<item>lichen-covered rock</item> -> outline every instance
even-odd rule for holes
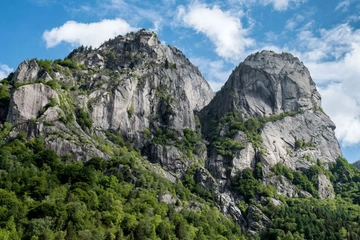
[[[293,169],[303,169],[308,167],[319,161],[326,164],[333,162],[340,156],[342,156],[341,149],[334,132],[335,126],[328,116],[320,111],[314,111],[310,110],[303,113],[299,113],[294,116],[289,116],[277,121],[266,123],[260,132],[263,139],[263,145],[266,150],[266,154],[263,155],[263,161],[264,165],[272,166],[279,162]]]
[[[271,221],[259,208],[252,204],[250,204],[248,209],[247,211],[247,215],[246,219],[248,224],[248,232],[253,233],[260,232],[270,226],[271,222]]]
[[[270,51],[263,51],[251,55],[234,70],[224,86],[200,113],[200,118],[202,122],[205,136],[214,135],[213,128],[207,119],[219,120],[226,115],[231,119],[237,114],[243,122],[254,117],[259,123],[259,128],[248,134],[260,134],[263,142],[258,141],[257,145],[261,144],[261,148],[253,146],[254,138],[250,136],[246,136],[245,132],[239,131],[235,134],[230,133],[230,126],[225,124],[218,133],[220,138],[229,137],[234,141],[242,144],[243,148],[239,150],[233,150],[233,156],[222,156],[215,150],[209,151],[209,156],[206,165],[211,173],[219,179],[227,179],[235,176],[237,172],[246,168],[254,168],[257,162],[261,162],[265,175],[271,171],[271,167],[278,163],[282,164],[294,170],[304,170],[315,164],[324,164],[326,168],[330,162],[334,162],[342,153],[334,132],[335,126],[328,116],[321,111],[321,98],[307,68],[295,57],[288,53],[277,54]]]
[[[335,196],[334,189],[330,180],[323,174],[319,174],[318,177],[318,186],[319,198],[322,199],[334,198]]]
[[[26,60],[20,64],[16,71],[15,72],[12,79],[15,83],[21,83],[35,81],[41,78],[47,81],[52,79],[51,76],[38,65],[35,59],[31,59],[33,60]]]
[[[288,111],[308,110],[321,107],[321,98],[312,79],[308,70],[299,59],[288,53],[277,54],[271,51],[262,51],[249,56],[233,71],[228,80],[206,109],[212,115],[220,116],[232,111],[244,111],[247,117],[276,115]],[[220,108],[215,106],[222,106]]]
[[[51,101],[55,101],[55,105],[59,103],[59,99],[56,91],[45,85],[41,83],[36,83],[22,86],[15,90],[12,96],[9,107],[9,111],[7,117],[7,121],[14,125],[28,120],[35,119],[41,115],[39,111],[44,110]]]

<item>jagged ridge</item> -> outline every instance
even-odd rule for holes
[[[28,138],[44,136],[46,146],[63,156],[69,154],[76,159],[85,161],[96,155],[108,159],[117,154],[116,144],[139,150],[153,163],[159,163],[163,169],[155,168],[173,182],[182,178],[186,186],[205,198],[213,199],[222,211],[230,214],[243,227],[253,233],[269,226],[270,220],[263,214],[261,224],[252,217],[263,213],[259,208],[250,203],[246,216],[238,204],[252,196],[235,189],[243,189],[238,183],[249,169],[256,171],[258,180],[275,187],[278,193],[291,197],[308,196],[323,198],[334,198],[334,190],[327,176],[322,171],[311,176],[318,179],[313,187],[304,188],[292,181],[289,176],[282,176],[279,183],[276,168],[280,164],[292,174],[301,173],[318,166],[325,170],[342,154],[334,133],[335,125],[321,109],[321,98],[307,68],[298,59],[287,53],[277,54],[268,50],[251,55],[235,69],[224,86],[215,96],[197,68],[176,48],[163,45],[152,31],[143,30],[124,36],[119,36],[106,42],[97,49],[82,47],[75,50],[64,60],[49,61],[33,60],[23,62],[8,80],[11,97],[8,105],[1,105],[1,117],[14,126],[8,137],[12,138],[24,130]],[[270,202],[277,203],[279,198],[274,195]],[[250,176],[246,181],[253,181]],[[199,120],[194,111],[198,112]]]

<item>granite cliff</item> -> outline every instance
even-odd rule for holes
[[[206,165],[207,169],[225,186],[232,177],[240,170],[247,168],[255,168],[257,163],[261,163],[264,176],[264,180],[268,183],[275,185],[279,192],[292,196],[299,196],[294,191],[281,189],[285,185],[281,183],[278,187],[271,174],[271,168],[279,163],[294,170],[300,171],[307,170],[310,166],[318,164],[328,167],[329,163],[335,162],[337,158],[342,156],[340,147],[334,133],[335,125],[321,108],[321,98],[307,68],[295,57],[288,53],[277,54],[271,51],[263,51],[251,55],[234,70],[226,83],[209,104],[201,111],[200,116],[203,125],[204,133],[213,144],[214,148],[210,149],[210,153]],[[334,197],[330,181],[326,180],[319,184],[320,198]],[[233,149],[227,154],[221,154],[223,149],[219,142],[219,137],[230,141],[242,143],[239,147]],[[208,119],[212,119],[215,124],[210,124]],[[322,183],[328,187],[321,188]]]
[[[251,170],[259,182],[273,187],[278,194],[290,197],[309,196],[325,199],[334,197],[334,190],[328,176],[321,171],[312,171],[320,168],[325,170],[342,155],[339,145],[334,133],[335,125],[321,109],[321,98],[308,70],[300,60],[288,53],[277,54],[271,51],[263,51],[250,55],[234,70],[221,90],[215,94],[197,68],[175,47],[163,45],[154,32],[142,30],[111,39],[96,49],[80,47],[72,52],[63,60],[27,60],[20,64],[17,70],[6,79],[9,96],[1,100],[0,109],[1,121],[10,123],[12,127],[7,139],[13,138],[24,132],[27,138],[44,137],[46,146],[61,156],[70,156],[80,161],[86,161],[96,156],[108,159],[117,154],[116,144],[137,150],[153,164],[153,170],[173,182],[181,179],[186,186],[201,196],[213,200],[221,212],[229,214],[245,229],[253,234],[268,227],[272,221],[254,204],[250,204],[246,212],[240,207],[241,203],[254,196],[256,203],[282,205],[276,197],[265,199],[256,194],[252,196],[243,191],[242,179],[253,180],[244,176]],[[299,175],[307,175],[314,184],[304,186],[294,179]]]

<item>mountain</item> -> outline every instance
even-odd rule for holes
[[[217,151],[212,151],[207,162],[207,169],[221,181],[227,181],[238,172],[246,168],[254,168],[259,162],[263,167],[266,182],[275,186],[278,191],[290,196],[298,196],[298,194],[292,187],[284,189],[284,183],[278,186],[272,177],[267,177],[272,167],[279,163],[291,169],[303,171],[315,164],[327,166],[343,155],[334,133],[335,125],[321,108],[321,98],[307,68],[295,57],[288,53],[277,54],[271,51],[263,51],[251,55],[234,70],[226,83],[209,104],[200,112],[205,136],[211,141],[211,136],[215,136],[212,141]],[[321,175],[318,189],[321,198],[334,197],[330,182],[325,176]],[[226,149],[224,140],[242,143],[238,149]],[[215,126],[210,124],[208,119],[213,119]]]
[[[98,146],[92,135],[102,138],[106,138],[104,132],[118,133],[137,149],[142,149],[151,161],[160,163],[174,172],[182,170],[186,159],[182,151],[179,151],[170,144],[157,144],[167,142],[166,135],[172,136],[175,142],[178,135],[183,138],[183,129],[187,129],[191,132],[196,131],[197,125],[194,111],[198,111],[210,101],[213,96],[212,90],[199,71],[179,50],[173,47],[163,45],[153,32],[142,30],[136,33],[125,36],[119,36],[105,43],[97,50],[81,47],[73,51],[67,59],[55,61],[56,69],[51,69],[48,62],[33,60],[23,62],[16,71],[12,79],[15,85],[21,86],[14,91],[6,121],[14,125],[22,125],[15,130],[26,130],[28,137],[44,136],[47,147],[53,149],[60,155],[69,153],[77,160],[87,160],[94,156],[109,158],[109,154]],[[34,84],[26,84],[32,81],[39,82]]]
[[[281,239],[357,239],[360,235],[357,225],[360,184],[360,172],[343,158],[339,144],[334,133],[335,125],[321,108],[321,98],[308,70],[300,60],[289,53],[278,54],[271,51],[262,51],[249,56],[235,68],[222,89],[215,94],[198,69],[176,47],[163,45],[154,32],[144,29],[108,40],[97,49],[81,46],[70,53],[65,59],[49,60],[32,59],[22,62],[16,71],[0,82],[0,119],[1,123],[0,160],[0,201],[2,205],[15,207],[0,211],[0,234],[11,239],[123,239],[242,239]]]

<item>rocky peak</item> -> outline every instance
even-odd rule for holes
[[[222,115],[227,112],[242,111],[250,117],[276,115],[282,112],[302,111],[321,107],[321,98],[312,79],[308,70],[300,60],[289,53],[278,54],[271,51],[263,51],[248,56],[232,73],[227,82],[221,90],[215,97],[214,102],[225,102],[224,108],[217,109],[214,113],[216,115]]]
[[[33,60],[26,60],[20,64],[14,74],[12,79],[14,83],[23,83],[28,82],[35,81],[41,78],[45,80],[50,80],[51,76],[43,69],[38,65],[36,59],[31,59]]]
[[[28,60],[21,63],[6,87],[9,97],[0,108],[0,117],[13,125],[9,136],[14,137],[23,130],[29,138],[42,136],[47,147],[52,149],[62,156],[69,154],[77,160],[86,161],[95,155],[107,159],[120,153],[118,147],[135,148],[151,162],[156,172],[174,182],[180,178],[193,190],[215,200],[224,213],[229,213],[240,224],[251,232],[260,231],[269,226],[270,221],[255,204],[249,205],[246,213],[238,207],[248,198],[257,201],[255,192],[253,197],[241,185],[262,183],[273,185],[278,193],[291,197],[304,196],[317,196],[321,199],[334,197],[334,189],[326,174],[316,172],[319,168],[325,169],[341,155],[340,147],[334,133],[335,125],[321,109],[321,98],[307,68],[295,57],[288,53],[277,54],[271,51],[263,51],[250,55],[232,73],[225,85],[215,96],[209,85],[195,66],[175,47],[163,45],[152,31],[144,30],[122,36],[118,36],[102,44],[99,48],[79,47],[63,60]],[[307,190],[294,180],[294,173],[307,173],[317,185],[307,182]],[[167,194],[158,198],[160,202],[174,203],[177,199]],[[273,168],[281,165],[281,171]]]
[[[313,164],[325,167],[342,155],[340,147],[334,133],[335,125],[321,109],[321,98],[312,79],[308,70],[299,59],[288,53],[277,54],[271,51],[263,51],[248,56],[232,73],[225,85],[199,114],[201,120],[203,132],[209,142],[208,158],[205,165],[208,170],[219,182],[221,191],[226,191],[229,181],[238,173],[247,168],[255,169],[259,164],[262,166],[263,180],[273,184],[277,189],[286,188],[278,192],[293,192],[292,196],[298,194],[292,190],[297,188],[289,181],[287,186],[279,185],[271,180],[274,173],[272,169],[278,163],[294,171],[306,172]],[[326,176],[320,176],[317,190],[320,198],[334,197],[333,191]]]
[[[33,60],[21,62],[13,77],[13,82],[18,83],[13,89],[9,112],[6,118],[14,125],[21,125],[21,129],[14,128],[14,132],[22,130],[37,136],[60,132],[59,136],[53,136],[48,140],[47,145],[52,147],[60,155],[68,151],[77,159],[85,157],[90,159],[93,155],[104,156],[100,151],[94,151],[96,144],[93,139],[93,135],[105,137],[104,132],[119,134],[134,147],[143,151],[146,156],[153,162],[160,162],[162,166],[175,172],[179,171],[183,172],[193,159],[190,154],[184,156],[184,151],[173,145],[184,137],[183,129],[188,129],[193,132],[197,130],[198,123],[193,111],[199,111],[210,102],[214,94],[209,85],[195,66],[175,47],[163,45],[153,31],[141,30],[137,32],[115,37],[106,42],[96,49],[81,46],[73,51],[63,60]],[[65,132],[66,128],[71,130],[79,138],[68,136]],[[88,144],[81,148],[75,146],[79,139]],[[201,143],[202,149],[199,156],[204,154],[204,148]],[[70,147],[77,151],[69,151]],[[27,105],[32,102],[31,107]]]

